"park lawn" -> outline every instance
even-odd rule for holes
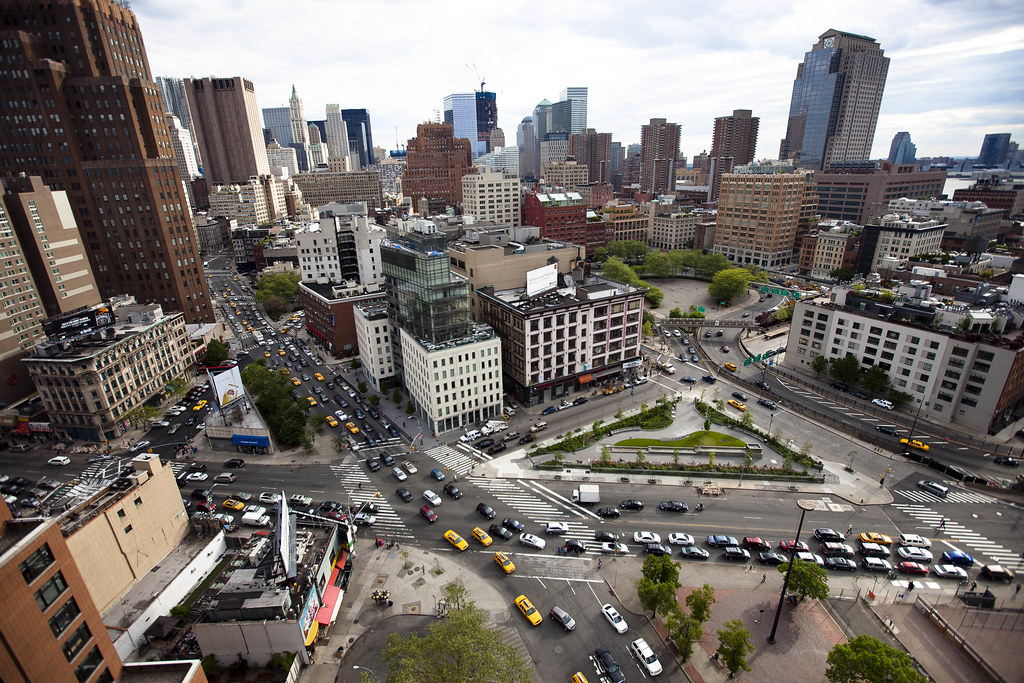
[[[697,431],[681,439],[667,441],[645,438],[633,438],[620,441],[614,444],[615,446],[630,447],[646,447],[685,448],[698,446],[743,447],[747,444],[743,441],[727,434],[711,431]]]

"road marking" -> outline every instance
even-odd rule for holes
[[[524,483],[529,487],[540,491],[547,492],[551,496],[545,496],[565,509],[579,516],[588,515],[595,519],[601,519],[597,514],[570,501],[559,494],[536,482],[525,481]]]
[[[574,581],[589,584],[605,583],[602,581],[597,579],[593,579],[566,577],[557,577],[549,576],[529,575],[514,573],[513,578],[527,579],[555,581]],[[591,587],[592,593],[594,589]],[[594,593],[596,599],[596,593]]]
[[[752,519],[759,520],[763,519],[762,517],[754,516],[745,516],[744,519]]]

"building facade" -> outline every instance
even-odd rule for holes
[[[985,167],[998,167],[1005,163],[1008,157],[1011,135],[1010,133],[1002,133],[998,134],[986,134],[978,157],[978,165]]]
[[[346,125],[350,147],[354,153],[353,162],[359,162],[353,165],[352,170],[362,169],[377,163],[374,150],[369,112],[365,109],[343,109],[341,112],[342,118]]]
[[[417,125],[417,137],[408,140],[405,172],[403,176],[402,189],[405,196],[416,200],[423,198],[442,201],[449,206],[454,206],[462,203],[462,179],[472,167],[472,148],[470,139],[454,137],[453,124],[439,124],[426,123]]]
[[[372,302],[353,307],[353,315],[360,361],[360,371],[368,383],[375,391],[386,392],[394,386],[395,367],[391,339],[391,327],[387,313],[388,307],[382,296]]]
[[[759,117],[753,117],[751,110],[739,109],[733,111],[732,116],[715,117],[711,157],[732,157],[735,165],[749,164],[754,161],[759,125]]]
[[[962,188],[954,190],[953,201],[983,202],[987,207],[1001,210],[1004,219],[1009,220],[1013,217],[1024,214],[1024,183],[994,179],[985,179],[977,182],[968,188]]]
[[[270,174],[253,82],[240,77],[220,78],[185,79],[185,87],[194,124],[194,131],[204,164],[204,175],[210,185],[242,182],[253,176]]]
[[[545,185],[563,188],[571,192],[577,192],[577,188],[588,183],[589,169],[584,165],[574,160],[553,161],[542,168],[542,180]]]
[[[911,164],[916,162],[916,146],[912,143],[910,133],[903,131],[895,134],[891,144],[888,158],[888,162],[892,164]]]
[[[652,118],[648,124],[642,126],[641,136],[640,191],[656,195],[666,193],[674,188],[681,129],[678,124],[668,123],[666,119]]]
[[[340,104],[327,104],[325,124],[326,130],[326,141],[329,154],[328,162],[337,161],[346,164],[345,170],[352,170],[352,165],[349,156],[351,152],[347,128],[341,114]]]
[[[882,267],[890,268],[894,262],[903,266],[913,257],[924,254],[938,253],[941,249],[941,243],[946,224],[934,219],[897,214],[887,214],[880,219],[878,224],[864,226],[856,268],[857,272],[865,275],[874,272],[878,272]]]
[[[964,250],[968,238],[977,238],[979,244],[987,248],[988,243],[997,239],[1002,218],[1002,211],[986,207],[982,202],[900,198],[889,202],[887,213],[897,213],[908,214],[918,217],[929,217],[947,225],[943,235],[943,251]]]
[[[647,245],[650,239],[651,217],[649,213],[642,211],[636,203],[622,203],[616,202],[605,205],[600,212],[600,216],[605,223],[611,241],[638,241]]]
[[[350,283],[322,283],[312,282],[300,282],[299,289],[299,301],[305,313],[305,328],[308,333],[319,340],[331,354],[343,357],[351,357],[359,354],[359,343],[356,322],[355,307],[375,304],[383,300],[380,286],[375,284],[354,286]]]
[[[722,176],[720,197],[716,220],[714,251],[724,254],[737,264],[752,264],[770,269],[789,263],[792,258],[807,190],[806,176],[801,173],[787,174],[726,174]]]
[[[883,163],[879,169],[873,162],[863,164],[854,164],[846,166],[834,166],[828,171],[814,173],[813,178],[818,199],[818,212],[823,217],[863,224],[867,223],[873,211],[884,210],[889,201],[903,197],[937,197],[942,195],[947,175],[945,170],[918,171],[916,164],[899,165]]]
[[[569,132],[573,134],[581,133],[587,129],[588,92],[588,88],[578,86],[574,87],[570,86],[562,90],[560,95],[560,99],[570,103],[570,111]]]
[[[319,170],[307,173],[299,173],[291,179],[299,189],[305,202],[313,207],[333,203],[349,203],[364,202],[368,207],[377,208],[384,206],[383,194],[379,174],[374,170],[354,171],[347,172]]]
[[[612,135],[608,133],[598,133],[593,129],[585,129],[580,133],[571,135],[569,139],[568,156],[572,157],[580,164],[584,165],[588,170],[588,181],[596,183],[606,183],[610,182],[612,152]]]
[[[523,225],[540,227],[540,234],[542,238],[581,245],[586,245],[587,241],[586,233],[587,209],[580,195],[574,192],[540,192],[529,190],[524,193],[524,208]]]
[[[689,211],[681,210],[673,205],[665,206],[659,203],[652,203],[650,210],[650,234],[648,243],[652,248],[667,251],[693,248],[693,242],[696,233],[697,215]]]
[[[834,270],[846,267],[854,269],[859,241],[860,227],[853,224],[843,224],[837,221],[821,221],[816,230],[802,237],[801,242],[798,273],[824,279],[831,279]]]
[[[480,168],[478,173],[467,174],[462,179],[463,203],[463,214],[475,216],[479,220],[517,227],[521,226],[520,181],[518,175]]]

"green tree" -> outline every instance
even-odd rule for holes
[[[748,270],[741,268],[732,268],[732,269],[716,272],[708,288],[708,295],[714,299],[730,303],[741,296],[747,291],[751,278],[751,274]]]
[[[323,426],[325,424],[326,418],[323,414],[315,413],[309,416],[308,420],[309,424],[312,428],[316,430],[320,430]]]
[[[357,383],[357,390],[360,394],[364,394],[367,390],[367,386],[365,382],[361,380]]]
[[[636,453],[636,462],[639,464],[644,464],[646,460],[646,457],[643,449],[638,449]]]
[[[665,626],[668,636],[675,645],[683,661],[689,661],[692,655],[694,644],[699,641],[703,634],[703,629],[700,622],[690,615],[685,614],[682,610],[677,609],[668,616],[665,622]]]
[[[607,247],[600,247],[594,250],[593,258],[595,261],[600,263],[608,259],[610,255]]]
[[[819,375],[828,370],[829,364],[828,359],[823,355],[816,355],[811,362],[811,368]]]
[[[391,401],[397,405],[400,403],[402,395],[399,388],[395,387],[392,392],[391,397]]]
[[[855,277],[856,273],[854,269],[850,267],[842,267],[832,270],[829,274],[833,280],[842,281],[850,281]]]
[[[686,605],[690,608],[691,614],[696,621],[701,624],[705,623],[710,618],[712,605],[717,601],[715,595],[713,587],[709,584],[705,584],[690,593],[685,600]]]
[[[644,266],[648,276],[664,278],[671,277],[676,274],[676,268],[672,260],[669,255],[663,252],[653,252],[648,254],[644,261]]]
[[[372,394],[366,399],[373,407],[378,407],[380,403],[380,396],[377,394]]]
[[[886,395],[887,399],[894,404],[897,408],[910,402],[914,398],[912,394],[894,389],[895,388],[890,388]]]
[[[671,586],[673,591],[680,587],[679,577],[680,565],[672,561],[669,556],[648,556],[645,560],[641,572],[642,576],[658,583],[664,583]]]
[[[750,411],[744,411],[740,419],[740,425],[749,430],[752,430],[754,426],[754,419]]]
[[[203,358],[203,364],[207,366],[217,366],[224,362],[229,356],[228,350],[224,343],[217,339],[211,339],[207,344],[207,348]]]
[[[654,336],[655,332],[653,323],[647,321],[642,324],[642,333],[644,337],[650,337]]]
[[[601,269],[602,275],[610,279],[629,284],[639,281],[639,278],[633,269],[623,262],[621,258],[613,256],[609,258],[602,264]]]
[[[602,444],[601,449],[600,462],[605,463],[611,463],[611,456],[610,451],[607,445]]]
[[[855,383],[859,378],[861,371],[860,363],[856,356],[849,353],[842,358],[832,361],[829,370],[829,374],[834,378],[842,382],[849,384]]]
[[[747,655],[755,649],[750,640],[750,633],[744,626],[742,620],[736,619],[726,623],[723,628],[717,631],[719,642],[718,652],[730,673],[730,677],[735,676],[741,669],[750,672],[751,668],[746,659]]]
[[[838,644],[832,648],[827,659],[826,678],[833,683],[925,683],[928,679],[917,671],[909,655],[869,635],[858,635],[848,642]]]
[[[669,584],[656,582],[646,577],[641,576],[636,583],[637,593],[643,607],[651,612],[651,619],[655,619],[658,614],[667,615],[676,606],[675,591]]]
[[[873,364],[864,374],[862,380],[862,385],[872,393],[884,394],[890,386],[890,381],[886,372],[879,366]]]
[[[407,402],[406,409],[406,414],[411,415],[415,412],[415,406],[414,402],[411,400]]]
[[[790,300],[779,307],[773,315],[774,320],[785,322],[791,320],[795,305],[794,300]]]
[[[189,386],[187,381],[182,376],[171,380],[168,384],[168,389],[173,397],[179,397],[183,395],[187,392]]]
[[[789,589],[797,593],[803,598],[809,597],[814,599],[823,600],[828,597],[828,573],[826,569],[812,562],[805,562],[799,559],[794,559],[789,582]],[[779,572],[785,574],[790,563],[786,562],[777,566]]]
[[[683,312],[679,306],[672,308],[669,312],[669,318],[683,318]]]
[[[271,320],[276,321],[285,313],[289,310],[289,305],[287,300],[279,296],[270,295],[264,298],[261,302]]]

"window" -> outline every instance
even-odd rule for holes
[[[35,597],[37,604],[41,610],[45,610],[56,601],[56,600],[68,587],[60,571],[59,571],[36,592]]]
[[[62,649],[68,662],[72,662],[77,655],[92,638],[92,634],[85,622],[80,627],[73,632],[66,642],[62,645]]]
[[[954,347],[951,351],[952,355],[962,357],[967,357],[969,353],[969,349],[962,347]]]
[[[43,544],[19,565],[20,570],[26,583],[30,584],[44,572],[55,561],[47,544]]]
[[[98,667],[102,661],[102,656],[99,651],[97,646],[94,646],[87,656],[83,659],[81,664],[76,668],[75,673],[77,680],[83,683],[89,679]]]
[[[50,628],[55,637],[59,637],[62,632],[78,617],[80,611],[74,598],[71,598],[61,606],[49,621]]]

